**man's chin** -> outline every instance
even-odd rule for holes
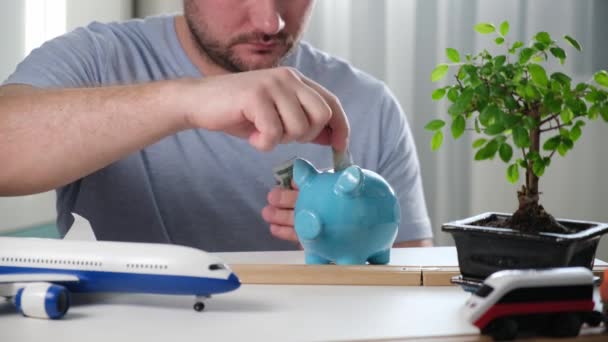
[[[275,67],[279,66],[282,60],[282,57],[278,58],[277,57],[269,58],[269,56],[257,56],[252,58],[242,59],[238,63],[241,69],[245,71],[250,71],[255,70],[266,69]]]

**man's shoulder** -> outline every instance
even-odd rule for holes
[[[75,31],[82,31],[98,38],[105,39],[124,39],[124,37],[129,37],[133,39],[144,39],[148,37],[162,35],[169,25],[173,23],[174,19],[174,15],[163,15],[159,16],[147,17],[142,19],[138,18],[123,21],[103,22],[94,21],[84,27],[78,29]]]
[[[331,90],[341,89],[345,88],[355,92],[360,92],[386,93],[387,89],[384,83],[371,75],[357,68],[347,61],[316,48],[307,42],[301,41],[297,50],[290,58],[288,62],[289,65],[296,68],[306,76],[325,86]]]

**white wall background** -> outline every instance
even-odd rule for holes
[[[430,134],[422,129],[428,121],[446,112],[446,103],[434,103],[430,98],[431,91],[438,86],[430,83],[430,73],[435,65],[446,60],[444,53],[446,47],[454,47],[463,52],[472,52],[491,45],[488,39],[475,34],[472,28],[475,23],[483,21],[499,22],[507,18],[511,23],[511,38],[526,39],[539,30],[546,30],[556,37],[571,33],[583,44],[584,51],[581,55],[570,49],[565,71],[580,80],[587,80],[595,69],[608,69],[608,49],[604,35],[608,30],[608,23],[602,16],[608,13],[608,1],[600,0],[319,0],[305,38],[321,49],[349,60],[359,68],[385,81],[398,97],[406,111],[416,139],[420,158],[427,201],[438,244],[451,244],[451,239],[439,231],[440,223],[486,211],[513,211],[516,205],[515,192],[517,187],[506,182],[502,162],[474,163],[470,146],[473,138],[467,135],[456,142],[448,138],[439,152],[430,152]],[[608,154],[603,146],[608,146],[608,124],[599,121],[584,128],[584,134],[567,158],[555,159],[541,182],[544,206],[556,216],[608,222],[608,212],[604,203],[608,196],[608,183],[601,177],[608,172]],[[72,9],[80,8],[79,23],[94,19],[102,21],[126,16],[131,8],[126,1],[86,2],[68,0]],[[134,5],[135,15],[141,16],[182,11],[182,0],[137,0]],[[0,27],[12,29],[16,24],[14,15],[0,14]],[[18,13],[19,5],[2,2],[0,6],[0,13]],[[608,238],[604,238],[598,256],[608,260]],[[4,54],[0,60],[19,59],[17,55]],[[0,63],[0,76],[8,70],[5,63]],[[12,35],[11,45],[18,46],[20,40]],[[104,5],[106,12],[89,7]],[[0,200],[0,213],[5,213]]]

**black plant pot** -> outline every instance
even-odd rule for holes
[[[450,222],[442,225],[442,230],[451,233],[455,241],[460,269],[463,279],[482,280],[496,271],[507,269],[544,268],[574,266],[582,266],[592,269],[594,261],[596,249],[602,234],[608,232],[608,224],[594,222],[557,219],[561,224],[574,229],[577,233],[569,234],[543,233],[535,234],[525,234],[515,230],[506,228],[484,227],[476,224],[496,218],[508,218],[510,214],[496,213],[489,212],[461,220]]]

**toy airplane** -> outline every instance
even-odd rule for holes
[[[47,239],[0,237],[0,297],[12,298],[17,309],[25,316],[31,317],[56,319],[64,316],[70,305],[70,292],[120,292],[189,295],[197,296],[194,306],[195,311],[202,311],[204,307],[203,299],[215,294],[233,291],[241,285],[236,275],[217,257],[198,249],[182,246],[163,244],[87,241],[78,241]]]

